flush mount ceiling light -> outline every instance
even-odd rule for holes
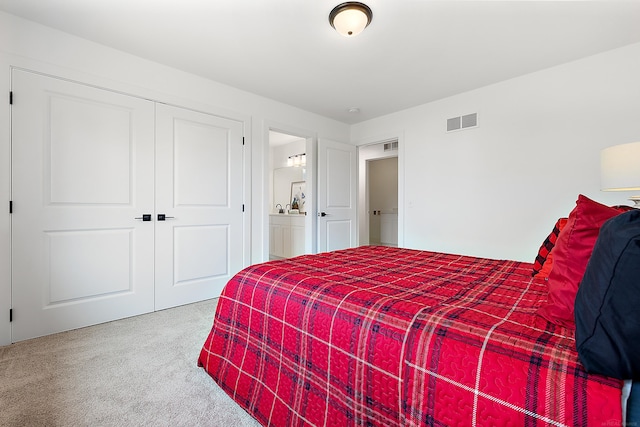
[[[363,31],[370,23],[372,19],[372,10],[366,5],[359,2],[345,2],[335,7],[329,14],[329,21],[331,25],[337,32],[346,37],[351,37],[356,35]]]

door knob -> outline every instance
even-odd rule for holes
[[[327,213],[323,212],[319,212],[318,215],[320,217],[324,217],[328,215]]]
[[[165,219],[172,219],[175,217],[171,216],[167,216],[164,214],[158,214],[157,216],[157,220],[160,221],[165,221]]]
[[[143,214],[142,217],[137,217],[133,219],[139,220],[146,221],[151,221],[152,219],[152,215],[150,214]]]

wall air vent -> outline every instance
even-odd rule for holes
[[[385,143],[384,146],[384,152],[397,150],[398,148],[398,143],[396,140],[395,142]]]
[[[477,125],[477,113],[474,113],[465,115],[451,118],[447,119],[447,132],[469,128],[476,127]]]

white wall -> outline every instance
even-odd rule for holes
[[[441,100],[352,126],[352,142],[376,140],[376,135],[389,134],[389,129],[398,129],[403,136],[401,155],[404,160],[404,203],[399,208],[404,210],[404,246],[408,247],[497,258],[515,259],[532,262],[540,244],[558,217],[567,215],[574,206],[579,192],[606,204],[630,204],[626,199],[632,193],[606,193],[599,191],[599,152],[603,147],[640,140],[640,43],[629,46]],[[478,112],[478,128],[446,133],[446,118]]]
[[[246,264],[263,260],[263,248],[269,244],[264,241],[268,205],[268,123],[277,123],[280,127],[305,129],[319,137],[345,141],[349,140],[349,126],[345,124],[168,67],[161,65],[0,12],[0,92],[4,101],[0,102],[0,345],[8,344],[10,327],[7,317],[11,299],[10,274],[10,218],[7,207],[10,196],[10,110],[6,96],[10,90],[10,67],[20,67],[167,103],[179,105],[235,119],[243,123],[246,142],[244,167],[247,179],[244,191],[247,211],[245,222],[248,234]],[[15,101],[19,102],[20,94],[15,93]]]

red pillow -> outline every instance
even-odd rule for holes
[[[547,278],[552,265],[552,262],[550,258],[551,252],[556,243],[558,235],[567,223],[568,218],[559,218],[555,224],[551,232],[543,242],[534,261],[532,276]],[[545,272],[544,275],[540,273]]]
[[[616,209],[598,203],[580,194],[575,206],[570,214],[566,225],[559,235],[553,253],[553,265],[548,278],[548,301],[538,309],[537,313],[553,323],[570,328],[575,327],[574,318],[574,305],[576,294],[595,244],[601,226],[605,221],[621,212]]]

